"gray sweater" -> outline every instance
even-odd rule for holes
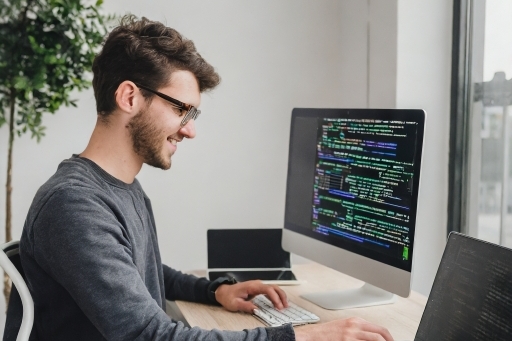
[[[294,333],[291,325],[275,328],[259,328],[241,331],[209,331],[198,328],[187,328],[182,323],[170,319],[165,312],[165,300],[183,300],[215,304],[207,294],[211,282],[206,279],[184,274],[162,264],[158,246],[156,229],[150,201],[137,180],[131,184],[127,184],[111,176],[90,160],[74,156],[60,164],[57,171],[37,192],[26,219],[20,243],[20,254],[28,285],[35,304],[35,320],[31,339],[44,340],[266,340],[294,340]]]

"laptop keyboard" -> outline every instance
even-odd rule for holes
[[[258,295],[253,299],[253,303],[259,308],[254,310],[253,315],[269,326],[278,326],[289,323],[293,325],[298,325],[317,322],[321,319],[314,314],[299,306],[289,301],[288,302],[289,307],[281,310],[276,309],[268,298],[263,295]]]

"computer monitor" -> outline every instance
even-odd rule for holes
[[[302,295],[307,300],[328,309],[339,309],[393,303],[395,294],[406,297],[410,294],[411,276],[424,128],[426,113],[422,110],[386,109],[318,109],[296,108],[292,112],[289,153],[284,227],[282,241],[283,249],[325,265],[365,282],[361,288],[345,291],[321,292]]]

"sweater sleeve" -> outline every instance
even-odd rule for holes
[[[175,270],[163,264],[162,267],[164,278],[165,298],[168,300],[181,300],[202,303],[217,304],[217,302],[209,299],[208,292],[211,282],[205,278],[199,278],[195,276],[187,274],[183,274],[182,272]],[[149,212],[151,221],[153,226],[156,227],[151,202],[144,192],[144,197],[146,208]]]
[[[187,328],[182,323],[171,320],[151,296],[146,287],[132,259],[130,242],[123,227],[109,206],[93,193],[87,193],[87,189],[69,187],[53,194],[41,210],[34,224],[34,236],[33,254],[43,269],[67,290],[76,303],[101,334],[108,340],[220,340],[224,341],[239,340],[255,341],[274,340],[294,340],[293,329],[289,326],[274,328],[258,328],[241,331],[209,331],[198,328]],[[181,282],[186,283],[187,277],[180,275]],[[203,285],[201,281],[196,281],[199,286]]]
[[[165,290],[165,298],[168,300],[181,300],[193,302],[214,304],[218,303],[215,301],[211,301],[208,296],[207,292],[210,285],[211,281],[203,277],[201,278],[188,274],[184,274],[165,265],[163,265],[164,282]]]

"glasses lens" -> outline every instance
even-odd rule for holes
[[[191,108],[187,113],[183,119],[181,123],[181,125],[182,127],[186,125],[190,119],[196,120],[200,113],[201,112],[194,107],[191,107]]]

